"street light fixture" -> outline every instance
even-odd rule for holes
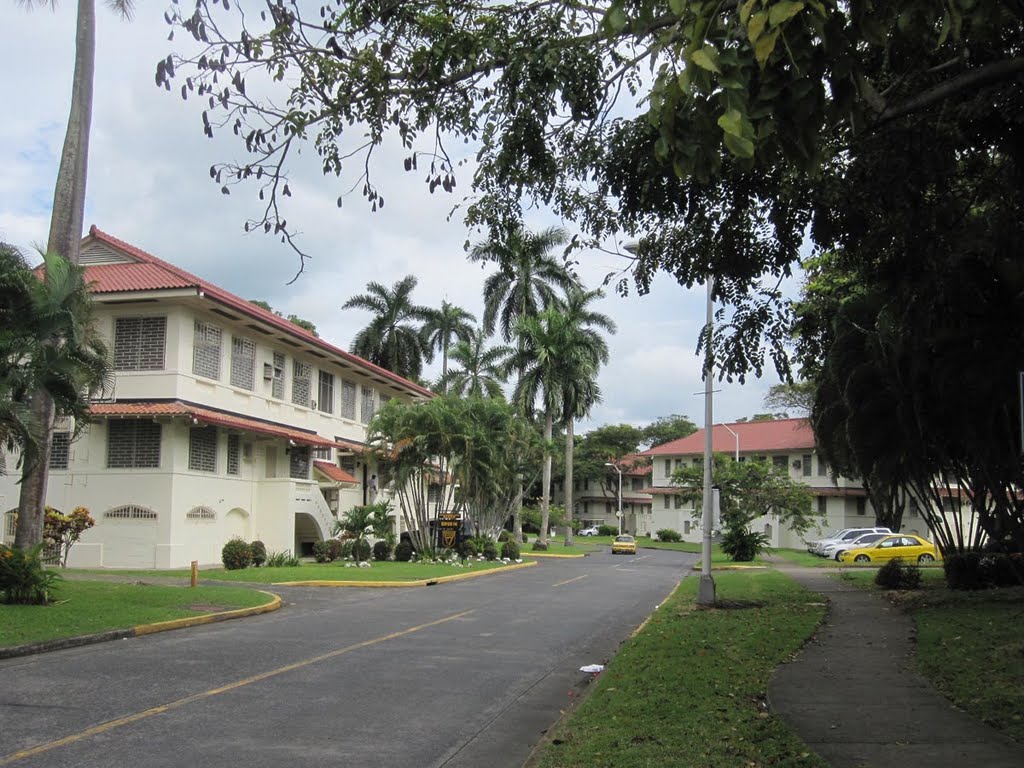
[[[613,467],[618,472],[618,509],[617,513],[619,534],[622,534],[623,517],[622,510],[622,471],[618,465],[609,462],[605,462],[605,466]]]
[[[738,434],[734,431],[726,424],[723,423],[719,425],[726,429],[729,433],[733,435],[735,439],[735,461],[738,462],[740,457],[740,438]]]

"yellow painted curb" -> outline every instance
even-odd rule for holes
[[[403,587],[419,587],[467,579],[520,569],[537,565],[537,562],[525,562],[518,564],[510,565],[497,568],[450,575],[427,579],[398,582],[392,581],[346,581],[316,580],[274,583],[275,586],[371,587],[382,587],[386,588]]]
[[[734,571],[757,570],[766,570],[771,568],[767,565],[712,565],[711,571]],[[691,570],[696,571],[701,570],[701,564],[698,563],[693,566]]]
[[[585,557],[590,553],[572,554],[560,554],[530,551],[522,554],[524,557],[559,558],[580,558]]]
[[[282,601],[280,597],[272,593],[261,590],[256,590],[272,598],[269,602],[262,605],[203,615],[136,626],[132,628],[135,636],[140,636],[165,631],[201,625],[275,611],[281,607]]]

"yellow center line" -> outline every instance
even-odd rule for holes
[[[265,672],[123,717],[103,723],[73,734],[10,754],[0,758],[0,766],[4,766],[128,725],[132,724],[156,715],[170,711],[277,676],[367,647],[404,636],[466,616],[476,609],[465,611],[358,643]]]
[[[587,574],[579,576],[563,581],[554,584],[551,586],[556,587],[571,583],[582,579],[587,578]]]

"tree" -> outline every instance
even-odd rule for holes
[[[378,505],[356,505],[343,516],[333,521],[333,534],[344,533],[353,539],[353,556],[357,563],[361,560],[362,548],[361,544],[366,538],[369,532],[373,530],[378,517]]]
[[[643,432],[638,428],[628,424],[602,426],[589,431],[580,439],[575,452],[575,470],[580,477],[604,484],[609,480],[609,468],[604,465],[610,463],[618,465],[627,457],[637,453]]]
[[[305,330],[317,338],[319,336],[316,326],[312,321],[302,318],[294,314],[289,314],[286,319],[290,322]],[[250,299],[248,302],[280,317],[285,317],[280,311],[276,310],[267,302],[263,300],[256,300]]]
[[[641,429],[641,444],[648,448],[660,445],[689,436],[697,431],[696,425],[686,416],[674,414],[673,415],[660,417],[650,424]]]
[[[426,345],[432,356],[435,351],[442,352],[442,364],[441,381],[445,380],[448,370],[449,350],[455,341],[469,342],[473,334],[473,325],[476,321],[475,316],[464,309],[443,300],[440,309],[429,311],[422,329]]]
[[[511,347],[502,345],[486,348],[487,337],[482,329],[476,329],[468,341],[459,341],[452,350],[451,360],[460,367],[450,368],[437,385],[442,393],[449,393],[464,397],[504,398],[502,387],[507,378],[508,361],[513,351]]]
[[[17,549],[30,550],[42,541],[45,511],[37,514],[34,504],[25,503],[37,499],[33,483],[40,474],[47,475],[54,417],[74,419],[75,435],[89,422],[88,404],[91,398],[105,389],[109,382],[110,368],[106,346],[94,324],[92,303],[84,279],[84,269],[55,254],[47,254],[44,258],[42,275],[37,277],[15,258],[7,257],[0,265],[6,274],[0,280],[6,298],[11,297],[19,314],[6,313],[5,326],[0,332],[0,426],[5,443],[21,450],[22,489],[15,540]],[[42,396],[49,404],[46,413],[40,413],[35,405]]]
[[[814,382],[809,380],[799,380],[791,383],[782,383],[771,386],[763,400],[764,407],[784,418],[794,414],[805,416],[809,415],[813,404],[815,389]]]
[[[56,548],[59,554],[58,559],[61,567],[67,567],[67,559],[71,548],[80,538],[85,531],[95,526],[95,522],[86,507],[78,506],[68,516],[52,508],[47,506],[44,527],[44,540],[48,546],[52,546]]]
[[[342,308],[347,309],[353,308],[367,310],[374,314],[369,324],[357,333],[351,345],[351,351],[369,361],[405,378],[420,377],[424,361],[429,355],[429,349],[418,325],[429,317],[429,309],[412,303],[412,293],[418,282],[414,276],[409,275],[394,283],[390,289],[375,281],[367,284],[367,293],[355,295],[346,301]]]
[[[783,525],[798,533],[804,533],[816,522],[819,515],[813,510],[811,493],[806,486],[790,478],[787,473],[776,471],[769,461],[748,458],[745,462],[735,462],[732,457],[717,454],[714,458],[713,477],[720,491],[720,504],[722,525],[727,530],[750,536],[750,523],[763,516],[773,517],[779,525]],[[703,502],[703,467],[691,465],[679,467],[673,474],[672,482],[681,488],[679,495],[684,501]],[[699,519],[699,511],[694,511],[694,519]]]
[[[46,253],[56,254],[74,264],[78,264],[83,225],[95,67],[95,0],[78,0],[74,67],[69,114],[55,186]],[[41,430],[38,443],[38,461],[25,462],[19,498],[19,526],[15,546],[28,550],[41,542],[55,406],[46,390],[38,389],[30,399],[31,419]],[[110,0],[109,5],[124,18],[131,19],[133,3],[128,0]]]

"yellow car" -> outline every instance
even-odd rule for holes
[[[868,546],[850,549],[840,554],[840,561],[844,563],[883,563],[898,558],[908,563],[918,562],[922,564],[934,562],[942,556],[935,545],[918,536],[909,534],[892,534],[884,537]]]
[[[612,545],[612,554],[636,554],[637,550],[637,546],[636,541],[632,535],[618,535],[615,539]]]

